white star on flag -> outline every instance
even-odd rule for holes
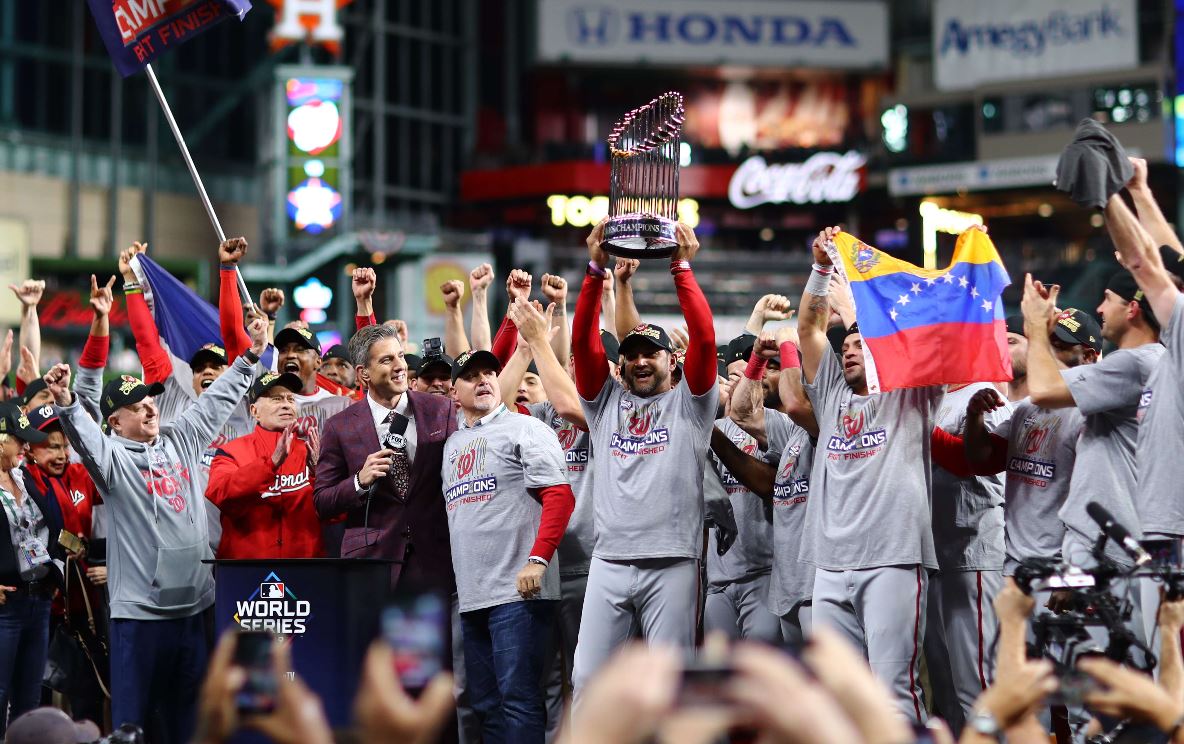
[[[959,283],[961,287],[965,288],[968,284],[968,280],[964,277],[959,277]]]
[[[927,286],[933,286],[935,282],[936,281],[934,277],[929,277],[925,279],[925,281]]]
[[[902,306],[907,305],[910,300],[907,294],[902,294],[898,300],[898,304],[901,304]]]
[[[993,303],[987,299],[982,302],[982,306],[985,311],[991,311],[993,308]]]
[[[948,273],[944,275],[943,274],[942,278],[944,282],[948,284],[953,282],[953,276]]]
[[[913,283],[910,292],[911,290],[914,294],[918,294],[922,291],[920,285],[917,283]]]
[[[976,297],[976,299],[979,295],[976,288],[975,287],[971,287],[971,293],[972,297]]]
[[[890,317],[891,317],[894,322],[899,314],[894,310],[896,309],[890,309]]]

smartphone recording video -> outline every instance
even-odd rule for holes
[[[383,637],[393,650],[396,672],[404,688],[415,694],[425,688],[432,678],[446,668],[446,655],[451,653],[447,633],[450,616],[449,600],[437,592],[397,596],[384,608],[381,621]]]
[[[269,631],[238,631],[236,640],[233,661],[246,672],[246,680],[236,697],[236,708],[241,715],[247,716],[268,714],[274,710],[278,684],[278,679],[273,664],[272,649],[277,637]]]

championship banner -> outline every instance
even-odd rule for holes
[[[110,55],[118,71],[125,77],[138,72],[157,57],[210,28],[226,18],[235,17],[241,21],[252,7],[250,0],[88,0],[89,7]]]
[[[849,280],[865,356],[865,367],[869,393],[932,385],[1011,381],[1012,374],[1001,295],[1011,281],[992,241],[981,229],[968,229],[959,236],[950,266],[944,269],[924,269],[889,255],[844,232],[838,234],[827,248],[833,261]]]

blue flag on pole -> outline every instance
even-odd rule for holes
[[[200,297],[191,289],[146,255],[140,254],[135,258],[148,283],[152,298],[153,313],[159,333],[173,355],[187,361],[204,345],[208,343],[223,345],[220,332],[218,310],[215,306]]]
[[[252,7],[250,0],[87,0],[104,42],[118,71],[125,77],[135,73],[162,54],[210,28],[226,18],[235,17],[241,21]]]

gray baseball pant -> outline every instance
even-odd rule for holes
[[[556,618],[556,631],[552,636],[553,650],[548,654],[552,660],[546,681],[545,700],[547,718],[546,741],[549,744],[555,740],[564,721],[566,697],[565,687],[570,689],[575,652],[588,578],[586,574],[565,576],[561,574],[561,597]]]
[[[780,643],[782,638],[779,618],[768,609],[767,602],[768,591],[771,575],[767,573],[732,582],[717,590],[707,592],[704,614],[704,632],[722,631],[732,639],[757,640],[774,644]]]
[[[580,693],[591,678],[616,650],[630,638],[635,621],[646,643],[690,648],[694,645],[699,578],[698,560],[688,558],[663,558],[628,561],[610,561],[592,557],[574,662],[573,682],[573,702],[578,705]]]
[[[928,588],[927,629],[923,645],[937,709],[941,711],[956,737],[960,735],[976,699],[992,683],[994,667],[993,648],[998,623],[992,603],[1002,586],[1002,570],[978,571],[961,571],[942,571],[931,578]]]
[[[883,567],[870,569],[833,571],[820,568],[816,570],[812,606],[812,623],[814,627],[828,626],[844,635],[865,655],[873,672],[892,692],[902,713],[916,724],[927,721],[919,681],[919,665],[925,629],[928,577],[924,567],[915,565]]]
[[[456,700],[456,712],[458,723],[459,744],[480,744],[482,738],[480,722],[470,703],[467,689],[463,649],[463,639],[457,594],[453,594],[451,604],[451,635],[454,683],[454,693]]]
[[[812,611],[810,602],[806,601],[797,605],[789,612],[779,617],[783,643],[789,647],[798,648],[802,646],[809,635],[812,627]]]

